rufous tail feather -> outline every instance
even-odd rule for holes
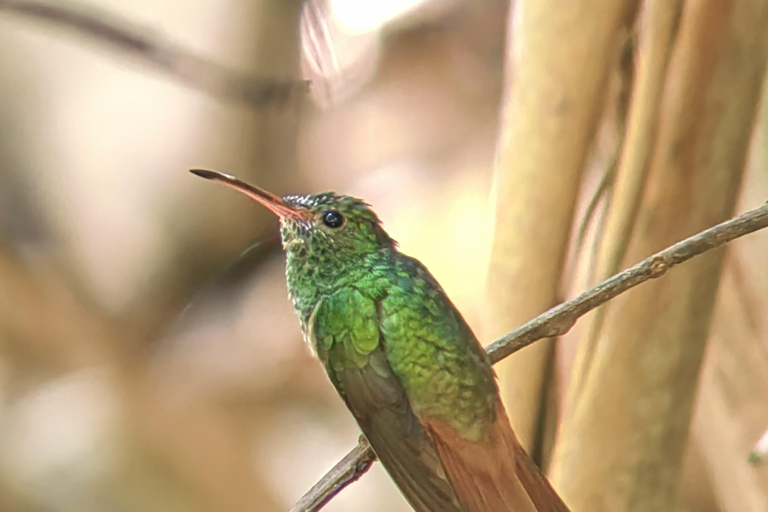
[[[475,442],[464,439],[451,427],[439,421],[431,420],[424,421],[426,428],[435,441],[439,456],[456,493],[467,512],[570,512],[567,507],[517,440],[503,407],[499,403],[495,421],[485,441]]]

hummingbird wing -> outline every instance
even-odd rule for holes
[[[397,278],[380,304],[380,326],[388,361],[393,373],[402,384],[411,407],[437,448],[438,455],[460,501],[468,512],[568,512],[567,508],[517,441],[499,396],[494,374],[487,356],[468,325],[436,281],[421,263],[403,255],[399,255],[395,274]]]
[[[377,303],[357,290],[348,288],[322,299],[315,308],[309,322],[309,336],[334,385],[346,403],[381,462],[410,504],[418,512],[468,512],[460,505],[440,460],[435,445],[413,413],[404,389],[392,372],[384,354],[378,324]]]

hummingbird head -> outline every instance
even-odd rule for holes
[[[308,286],[326,291],[340,282],[365,272],[397,245],[382,228],[380,220],[368,204],[359,199],[330,192],[315,195],[287,196],[283,198],[225,174],[206,170],[191,170],[192,174],[219,182],[252,198],[277,215],[280,221],[283,247],[287,253],[289,289],[304,286]],[[290,292],[295,297],[295,289]]]
[[[368,204],[357,198],[328,192],[320,194],[297,196],[293,195],[284,197],[282,202],[291,209],[291,214],[280,217],[283,245],[287,252],[301,255],[304,251],[324,254],[329,260],[334,258],[347,260],[392,248],[394,243],[381,226],[380,220]]]

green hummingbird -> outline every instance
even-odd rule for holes
[[[228,175],[208,170],[191,170],[195,175],[219,182],[254,199],[278,216],[287,260],[286,274],[289,294],[299,318],[303,334],[386,470],[416,512],[568,512],[567,508],[516,439],[500,398],[494,372],[488,357],[465,320],[427,269],[417,260],[401,253],[370,206],[361,200],[331,192],[314,195],[280,197]]]

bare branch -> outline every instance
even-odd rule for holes
[[[289,512],[303,512],[316,511],[320,509],[346,486],[360,478],[376,460],[376,456],[365,437],[361,436],[357,446],[352,450],[340,461],[291,508]]]
[[[762,206],[697,234],[649,257],[632,267],[610,278],[575,298],[553,308],[490,345],[487,350],[494,364],[502,359],[542,338],[559,336],[568,332],[578,318],[622,293],[648,280],[662,276],[672,267],[747,234],[768,227],[768,202]]]
[[[297,94],[304,95],[308,90],[309,82],[300,80],[280,80],[253,76],[240,73],[198,56],[167,41],[148,30],[111,14],[85,7],[40,0],[0,0],[0,13],[9,13],[66,28],[133,57],[143,64],[150,66],[189,87],[219,98],[243,103],[255,108],[261,108],[273,104],[282,104]]]
[[[768,202],[762,206],[701,232],[649,257],[632,267],[610,278],[582,294],[551,309],[508,334],[486,348],[492,362],[497,362],[541,339],[566,334],[580,317],[628,290],[650,279],[661,277],[672,267],[743,236],[768,227]],[[376,457],[367,442],[361,438],[361,442],[312,488],[301,499],[289,512],[316,512],[345,487],[360,478],[372,464]]]

